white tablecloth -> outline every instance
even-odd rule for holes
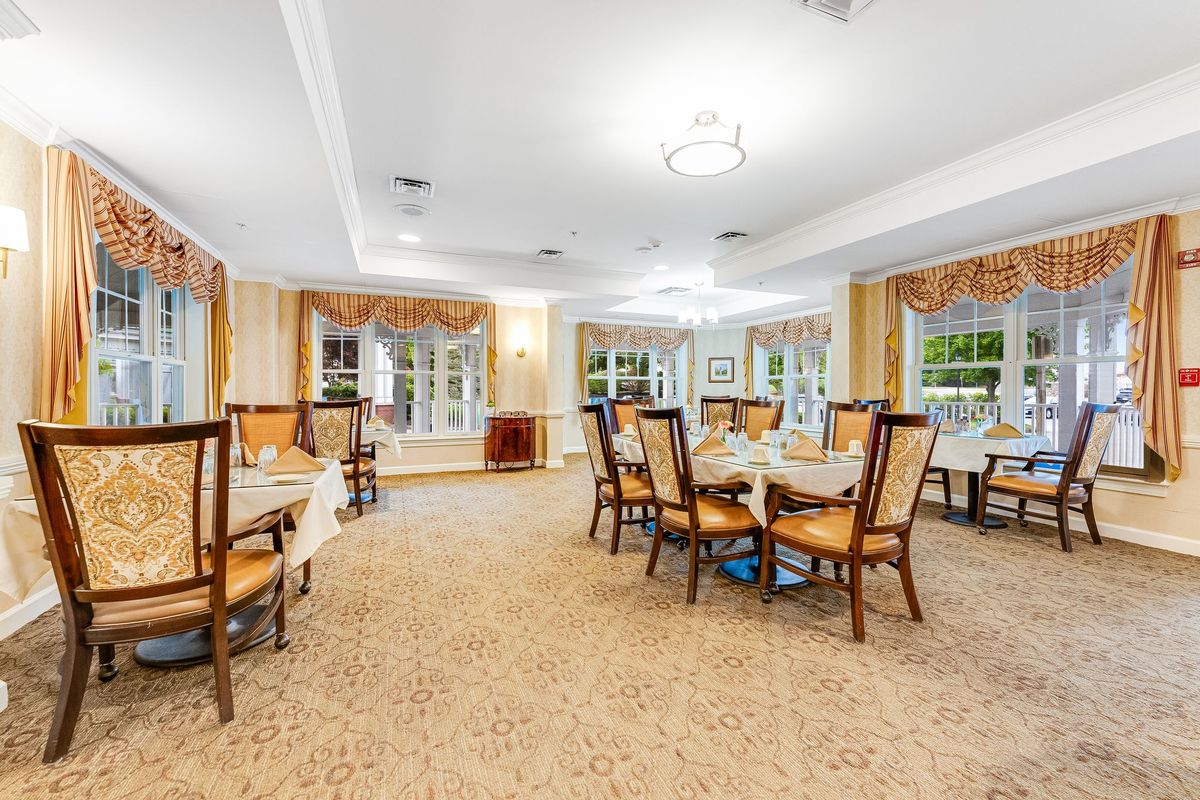
[[[1019,439],[1009,439],[984,437],[977,434],[961,434],[939,433],[931,459],[931,466],[940,467],[968,472],[981,473],[987,468],[987,455],[991,453],[1020,456],[1031,456],[1040,450],[1047,450],[1051,448],[1051,441],[1045,436],[1032,435]]]
[[[809,493],[836,496],[859,481],[864,461],[832,453],[830,462],[789,461],[775,455],[767,466],[748,464],[748,455],[715,457],[693,455],[691,459],[693,479],[704,483],[722,483],[741,481],[752,487],[746,504],[759,523],[766,525],[767,520],[765,502],[768,488],[774,484]],[[619,436],[613,436],[615,451],[632,461],[643,461],[643,450],[640,442]],[[699,442],[697,438],[689,437],[689,449]]]
[[[391,429],[379,430],[363,429],[361,437],[361,445],[368,445],[374,443],[379,447],[391,451],[397,459],[401,458],[401,447],[395,431]]]
[[[229,531],[248,525],[270,510],[287,509],[295,520],[297,529],[287,543],[289,567],[296,567],[312,556],[323,542],[337,535],[342,530],[334,511],[348,507],[348,496],[338,461],[328,461],[325,470],[312,482],[293,484],[252,485],[254,470],[242,467],[245,485],[232,487],[229,493]],[[0,516],[0,593],[22,602],[52,566],[44,554],[45,542],[35,500],[23,497],[7,504]],[[204,490],[201,494],[201,522],[203,530],[210,530],[213,493]]]

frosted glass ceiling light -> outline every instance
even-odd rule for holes
[[[669,146],[665,141],[661,147],[666,166],[675,173],[691,177],[709,177],[727,173],[740,166],[746,160],[746,152],[740,145],[741,124],[734,127],[732,141],[725,139],[730,128],[720,121],[716,111],[703,111],[696,114],[694,123],[685,134],[682,141]]]

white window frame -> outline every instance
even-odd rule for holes
[[[182,383],[173,387],[176,401],[183,409],[179,419],[188,420],[187,403],[188,372],[186,359],[188,339],[186,332],[189,300],[184,288],[166,290],[156,285],[147,269],[124,270],[126,277],[136,277],[140,285],[141,352],[110,350],[101,346],[99,317],[105,307],[101,298],[110,291],[99,284],[94,292],[91,317],[92,329],[97,332],[89,348],[87,414],[88,423],[94,425],[106,425],[105,415],[99,413],[99,400],[94,394],[99,384],[99,366],[101,358],[131,360],[150,364],[150,391],[149,406],[153,419],[137,420],[125,424],[160,424],[163,404],[162,387],[162,371],[164,366],[182,367]],[[162,298],[165,293],[174,293],[176,298],[172,315],[175,350],[174,355],[162,355],[162,324],[164,317]]]
[[[323,363],[323,320],[315,310],[313,328],[315,332],[313,373],[314,395],[319,399],[323,374],[328,371],[356,377],[360,396],[374,395],[374,377],[378,374],[391,374],[401,377],[408,374],[419,375],[429,374],[428,370],[398,370],[387,367],[376,368],[374,348],[375,322],[358,329],[359,349],[359,368],[355,370],[325,370]],[[461,337],[430,326],[433,332],[434,392],[432,432],[420,432],[408,433],[397,431],[397,436],[409,440],[438,438],[461,439],[482,437],[482,425],[473,431],[451,431],[449,423],[449,400],[448,396],[449,376],[448,351],[451,341],[461,341]],[[487,339],[486,330],[487,320],[480,323],[480,356],[478,369],[455,371],[461,374],[476,374],[479,379],[481,408],[486,408],[488,401]]]
[[[614,398],[618,397],[616,385],[619,380],[647,380],[650,385],[649,394],[656,399],[663,399],[662,387],[666,381],[658,374],[659,357],[668,353],[659,349],[655,344],[649,348],[640,350],[632,348],[605,348],[593,346],[589,349],[589,365],[594,352],[607,352],[606,370],[605,374],[593,373],[589,372],[585,379],[588,384],[594,380],[607,380],[607,397]],[[649,356],[650,376],[616,376],[615,358],[617,353],[644,353]],[[687,377],[688,363],[685,343],[674,349],[675,365],[675,404],[685,406],[687,395]],[[591,392],[589,387],[589,398],[598,396]]]
[[[830,372],[832,357],[831,342],[822,340],[809,340],[797,345],[781,342],[771,348],[764,348],[755,344],[754,372],[753,383],[755,396],[769,396],[769,379],[782,379],[784,383],[784,402],[783,425],[819,426],[823,424],[830,385]],[[798,414],[797,401],[799,394],[798,387],[799,381],[819,381],[824,379],[826,398],[813,400],[816,410],[815,419],[797,423]],[[825,350],[826,371],[807,373],[796,369],[797,355],[820,350]],[[784,371],[782,375],[769,375],[770,353],[780,353],[783,357]]]

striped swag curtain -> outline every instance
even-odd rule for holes
[[[694,381],[695,359],[694,331],[687,328],[669,328],[646,326],[597,323],[580,322],[578,343],[579,385],[580,402],[587,403],[589,398],[587,370],[592,343],[604,349],[618,349],[626,347],[637,350],[645,350],[653,345],[661,349],[676,349],[686,343],[688,347],[687,382],[688,405],[694,404]]]
[[[746,385],[744,395],[748,398],[754,398],[754,351],[756,345],[765,349],[772,347],[782,341],[796,346],[804,341],[828,341],[831,337],[831,312],[819,313],[747,327],[743,367]]]
[[[306,291],[301,294],[298,361],[300,388],[300,397],[305,400],[313,400],[312,351],[313,337],[311,311],[315,310],[323,318],[344,328],[357,329],[374,322],[382,322],[398,330],[411,331],[430,325],[452,335],[466,334],[484,321],[487,353],[488,401],[495,402],[496,353],[495,304],[482,302]]]

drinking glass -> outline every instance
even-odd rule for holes
[[[743,432],[737,435],[736,440],[736,451],[740,454],[747,453],[749,444],[747,434]]]
[[[702,425],[699,434],[702,439],[708,437],[711,433],[709,425]]]
[[[277,450],[275,445],[264,445],[261,449],[257,458],[258,468],[259,472],[266,472],[264,471],[276,462],[277,458]]]
[[[797,436],[793,433],[789,433],[789,434],[786,440],[786,449],[790,449],[798,444],[799,440]]]

